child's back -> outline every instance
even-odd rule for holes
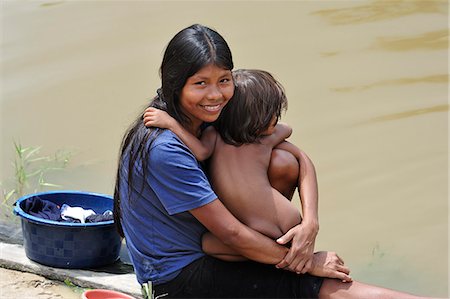
[[[274,239],[279,237],[301,221],[300,214],[297,208],[275,189],[271,187],[267,173],[273,147],[277,144],[269,144],[274,141],[269,136],[261,139],[261,143],[253,143],[236,146],[225,143],[218,135],[214,152],[210,161],[209,170],[211,183],[219,198],[235,216],[248,226]]]

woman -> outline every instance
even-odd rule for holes
[[[290,250],[239,222],[222,204],[213,191],[202,169],[189,149],[170,130],[146,129],[140,116],[126,134],[123,141],[116,184],[114,213],[116,222],[121,232],[125,237],[138,280],[142,284],[151,280],[155,297],[216,297],[246,298],[265,297],[330,298],[380,298],[380,294],[394,298],[405,298],[399,293],[358,283],[344,283],[336,279],[325,279],[307,274],[295,274],[304,271],[306,262],[303,252],[308,246],[296,242],[316,237],[315,218],[305,219],[295,235]],[[202,124],[215,121],[223,108],[233,95],[234,89],[231,72],[233,65],[231,53],[225,41],[217,32],[200,25],[193,25],[177,33],[167,46],[161,67],[162,87],[150,105],[165,110],[193,135],[200,136]],[[201,237],[207,229],[224,243],[252,261],[242,262],[225,262],[206,255],[201,249]],[[310,272],[320,276],[338,277],[341,272],[336,269],[343,264],[335,254],[329,253],[314,254]]]

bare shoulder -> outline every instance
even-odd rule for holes
[[[283,141],[274,148],[274,149],[278,149],[287,151],[294,155],[294,156],[298,158],[301,152],[300,148],[298,147],[294,144],[288,141]]]

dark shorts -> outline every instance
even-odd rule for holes
[[[155,298],[161,297],[161,299],[172,298],[318,298],[318,294],[324,278],[312,276],[308,274],[300,275],[284,270],[276,269],[274,265],[266,265],[250,261],[242,262],[226,262],[209,256],[205,256],[186,266],[178,276],[170,282],[152,287],[155,293]]]

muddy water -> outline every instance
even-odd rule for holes
[[[336,250],[352,268],[354,279],[421,294],[448,296],[448,47],[447,1],[288,1],[284,2],[128,1],[2,1],[1,18],[1,154],[0,165],[2,182],[12,176],[13,139],[29,146],[41,145],[43,154],[49,154],[61,148],[72,151],[74,156],[68,169],[48,177],[48,181],[60,184],[66,188],[112,193],[119,141],[124,131],[159,86],[158,71],[164,47],[175,32],[192,23],[203,23],[217,29],[229,41],[237,68],[259,68],[271,71],[285,86],[289,99],[289,109],[284,119],[295,128],[292,140],[311,156],[319,173],[321,226],[316,248]]]

